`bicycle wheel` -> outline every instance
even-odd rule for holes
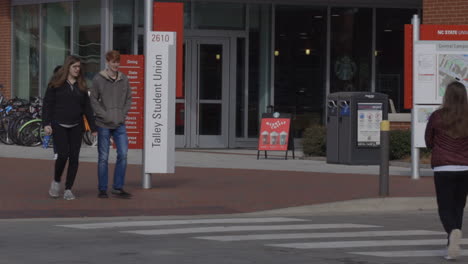
[[[22,144],[26,146],[37,146],[42,144],[42,126],[41,122],[43,122],[39,119],[35,119],[28,122],[23,125],[19,130],[19,134],[18,138],[21,143]]]
[[[22,126],[29,121],[33,119],[32,118],[30,114],[26,114],[25,113],[21,114],[18,114],[14,120],[13,123],[10,124],[9,129],[9,134],[14,144],[22,145],[22,144],[19,138],[19,131]]]

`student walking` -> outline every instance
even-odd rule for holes
[[[124,74],[118,71],[120,64],[120,53],[114,50],[106,53],[106,68],[97,74],[93,80],[91,91],[91,103],[96,116],[96,122],[98,133],[98,198],[108,198],[107,190],[108,186],[108,162],[110,143],[110,138],[112,137],[117,148],[117,159],[114,173],[112,194],[120,198],[130,198],[132,195],[124,190],[125,178],[127,163],[128,140],[125,122],[126,117],[131,105],[131,91],[128,79]]]
[[[463,215],[468,189],[468,107],[467,92],[465,86],[459,82],[452,82],[447,87],[441,108],[435,111],[430,117],[426,128],[425,135],[426,146],[432,149],[432,154],[431,165],[434,171],[434,180],[436,192],[438,208],[438,213],[444,229],[448,233],[448,238],[446,259],[456,259],[460,253],[460,244],[462,236],[462,231]]]
[[[68,56],[63,65],[52,78],[49,84],[44,98],[43,111],[43,122],[44,130],[47,135],[53,134],[54,143],[57,150],[58,156],[55,162],[55,170],[54,177],[49,190],[49,195],[54,198],[59,197],[61,177],[68,160],[68,167],[63,198],[67,200],[73,200],[75,197],[71,190],[74,183],[78,168],[83,129],[83,113],[91,123],[92,131],[96,131],[93,114],[88,94],[86,83],[82,75],[80,58],[73,56]]]

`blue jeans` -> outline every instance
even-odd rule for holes
[[[121,125],[115,129],[111,129],[99,127],[97,127],[98,135],[98,189],[101,191],[106,191],[108,183],[108,162],[110,143],[111,135],[117,148],[117,159],[114,173],[113,186],[114,189],[120,189],[123,187],[125,180],[125,176],[127,164],[128,140],[126,129],[125,125]]]

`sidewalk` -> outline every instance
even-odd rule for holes
[[[0,145],[0,165],[2,169],[2,184],[4,190],[0,195],[0,218],[61,217],[124,216],[163,215],[220,214],[257,212],[271,210],[275,213],[288,212],[298,212],[305,213],[315,211],[369,210],[386,205],[393,210],[435,209],[434,190],[432,180],[432,171],[428,168],[421,169],[421,180],[410,180],[411,173],[408,164],[398,164],[390,167],[390,197],[411,197],[407,199],[378,199],[379,166],[354,166],[327,164],[323,158],[307,159],[297,159],[302,153],[296,153],[296,160],[284,160],[283,153],[269,153],[269,159],[256,159],[256,150],[225,149],[221,150],[176,150],[176,173],[172,175],[152,175],[153,188],[148,190],[141,189],[141,151],[129,150],[126,189],[135,195],[132,200],[123,200],[112,197],[108,199],[98,199],[96,187],[97,183],[96,168],[97,153],[95,147],[83,147],[81,153],[81,163],[73,191],[78,199],[73,201],[49,198],[47,192],[53,173],[52,151],[40,148]],[[115,151],[111,151],[110,161],[115,160]],[[358,199],[378,198],[369,200]]]

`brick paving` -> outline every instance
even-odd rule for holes
[[[152,175],[153,188],[148,190],[141,189],[141,165],[128,165],[126,189],[134,195],[129,201],[116,198],[97,199],[97,164],[93,162],[81,162],[73,191],[78,198],[74,201],[48,198],[48,189],[53,173],[53,160],[0,158],[2,189],[0,193],[0,218],[82,217],[125,216],[149,216],[241,213],[356,199],[378,197],[378,175],[325,173],[311,172],[210,168],[176,167],[176,173],[171,175]],[[424,177],[416,181],[406,176],[391,176],[390,181],[390,197],[421,197],[434,196],[432,177]],[[113,164],[109,170],[113,172]]]

